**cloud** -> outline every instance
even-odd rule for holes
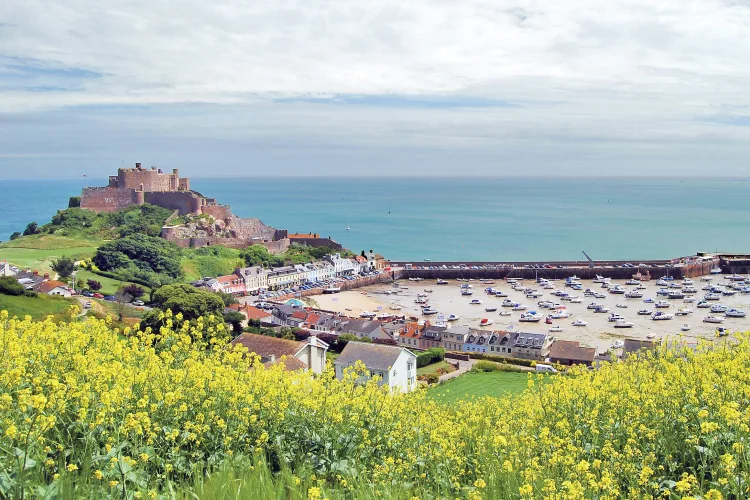
[[[474,155],[477,162],[491,164],[490,158],[530,158],[536,164],[608,161],[619,164],[622,157],[673,168],[683,159],[698,173],[702,160],[728,150],[728,161],[747,162],[740,149],[750,133],[746,123],[750,77],[750,9],[746,3],[715,0],[684,2],[569,0],[511,0],[450,2],[385,0],[378,2],[275,0],[180,0],[6,0],[0,7],[0,122],[11,157],[43,154],[68,153],[76,144],[34,141],[33,124],[50,123],[41,129],[70,141],[76,130],[87,130],[107,144],[119,134],[132,138],[132,147],[145,148],[151,136],[170,141],[203,139],[272,150],[286,146],[323,151],[390,150],[399,155],[405,147],[421,158],[430,150]],[[60,121],[75,124],[71,130],[57,131]],[[30,127],[14,127],[20,120]]]

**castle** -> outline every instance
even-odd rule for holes
[[[218,204],[215,200],[190,189],[190,179],[180,178],[177,168],[168,173],[156,168],[145,169],[137,162],[134,168],[119,168],[116,176],[110,176],[108,187],[86,187],[81,194],[80,208],[101,212],[112,212],[136,205],[147,203],[172,210],[174,214],[166,221],[161,233],[162,237],[182,247],[224,246],[234,248],[243,248],[255,244],[261,244],[274,253],[282,253],[290,247],[290,240],[286,230],[280,230],[266,225],[257,218],[241,218],[233,215],[229,206]],[[316,235],[295,235],[294,243],[312,246],[327,246],[341,250],[341,245],[327,238],[322,238]],[[210,217],[197,217],[187,223],[182,222],[176,223],[177,216],[199,216],[206,215]]]

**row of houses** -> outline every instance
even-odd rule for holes
[[[208,280],[205,285],[213,290],[238,295],[252,294],[264,290],[280,290],[305,284],[325,281],[340,277],[360,275],[383,269],[388,265],[383,257],[372,252],[359,257],[347,258],[337,254],[326,256],[322,261],[278,267],[267,269],[261,266],[236,268],[233,274],[222,276]]]
[[[0,261],[0,276],[13,277],[27,290],[49,295],[55,295],[65,297],[71,297],[74,292],[66,283],[52,279],[48,273],[40,274],[39,272],[30,270],[23,270],[15,266],[10,265],[7,261]]]

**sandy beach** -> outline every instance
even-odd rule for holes
[[[538,323],[519,322],[521,312],[500,306],[505,298],[486,295],[485,288],[492,287],[508,294],[508,299],[527,306],[529,310],[545,317],[552,311],[538,307],[537,302],[546,300],[563,304],[571,314],[569,318],[553,320],[553,325],[559,325],[564,330],[552,334],[556,339],[575,340],[604,352],[618,339],[630,338],[645,339],[652,333],[656,339],[676,338],[680,336],[691,343],[699,338],[715,339],[716,326],[726,327],[733,331],[750,331],[750,318],[727,318],[719,325],[704,323],[703,318],[711,313],[707,310],[695,307],[707,292],[700,289],[706,284],[696,277],[694,285],[698,290],[693,303],[684,303],[681,299],[671,300],[655,294],[663,286],[657,286],[654,281],[644,282],[643,299],[626,298],[622,295],[611,294],[600,285],[589,280],[582,280],[583,287],[605,294],[605,298],[584,297],[583,292],[566,288],[563,281],[552,282],[558,290],[563,290],[582,299],[582,303],[565,302],[550,293],[555,290],[544,290],[531,280],[523,282],[525,286],[537,289],[543,296],[536,298],[527,298],[523,292],[513,290],[509,284],[498,280],[493,284],[485,284],[478,281],[466,282],[451,281],[446,285],[436,285],[434,281],[413,282],[402,280],[397,287],[390,285],[380,285],[337,294],[312,297],[318,307],[357,317],[364,311],[380,313],[387,312],[437,321],[439,316],[459,315],[459,319],[449,324],[478,328],[481,318],[493,319],[493,324],[485,330],[509,330],[546,333],[551,326],[542,321]],[[595,313],[586,307],[592,302],[603,305],[635,325],[631,328],[614,328],[614,323],[608,321],[609,313]],[[655,321],[649,316],[637,315],[639,309],[675,313],[678,308],[688,308],[694,311],[686,316],[675,316],[673,320]],[[724,296],[710,304],[718,303],[748,311],[750,304],[750,295],[738,293],[733,296]],[[420,305],[414,302],[420,292],[428,295],[430,305],[439,311],[438,315],[422,317]],[[667,309],[655,309],[654,304],[644,303],[645,298],[668,301],[672,305]],[[462,283],[473,285],[473,296],[462,296],[459,287]],[[626,280],[613,280],[612,284],[619,284],[628,291],[635,287],[624,284]],[[578,317],[589,323],[584,327],[571,326]],[[681,332],[681,326],[686,323],[692,327],[688,332]],[[710,283],[717,284],[726,281],[717,276]],[[472,299],[481,299],[482,305],[470,305]],[[498,307],[496,312],[485,312],[486,307]],[[500,316],[501,311],[511,311],[511,316]],[[400,311],[391,311],[393,305],[402,306]],[[626,304],[628,308],[619,308],[616,304]],[[713,315],[723,317],[723,313]]]

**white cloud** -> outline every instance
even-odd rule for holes
[[[261,140],[294,137],[333,145],[451,149],[474,148],[503,154],[529,147],[568,154],[574,145],[587,146],[586,156],[610,159],[635,147],[657,159],[665,153],[657,148],[670,148],[675,164],[683,147],[687,158],[701,158],[693,149],[701,144],[706,152],[727,149],[738,162],[750,160],[734,150],[750,136],[750,127],[721,126],[716,118],[749,115],[750,57],[750,7],[738,1],[568,0],[471,0],[455,2],[421,0],[365,2],[345,0],[211,0],[5,0],[0,7],[0,111],[14,114],[85,105],[200,103],[216,104],[176,118],[169,109],[145,117],[140,125],[168,136],[213,137]],[[499,107],[412,109],[407,107],[358,104],[332,106],[299,102],[276,102],[277,97],[355,95],[441,95],[490,98],[521,104],[514,108]],[[33,74],[24,76],[23,65],[37,66]],[[59,73],[70,69],[102,75]],[[48,91],[28,91],[28,86],[41,87]]]

